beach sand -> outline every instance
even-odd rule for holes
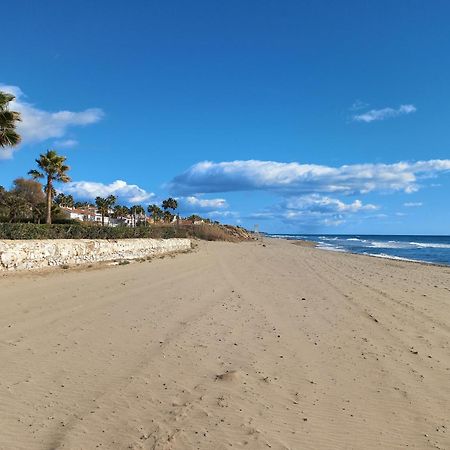
[[[405,449],[450,449],[450,268],[329,252],[295,245],[287,241],[266,239],[262,242],[231,243],[201,242],[195,252],[121,266],[3,275],[0,279],[0,449],[8,449],[253,449]]]

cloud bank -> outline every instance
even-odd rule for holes
[[[77,181],[68,183],[63,186],[63,191],[68,194],[72,194],[76,199],[85,200],[93,200],[96,196],[105,197],[112,195],[118,197],[119,201],[130,203],[138,203],[146,201],[155,196],[153,193],[148,192],[136,185],[130,184],[122,180],[117,180],[109,184],[106,184],[98,182],[86,181]]]
[[[414,105],[410,104],[404,104],[406,105],[401,105],[396,109],[389,107],[384,108],[380,109],[373,109],[361,114],[356,114],[352,117],[354,121],[361,122],[370,123],[370,122],[383,120],[413,113],[417,111],[417,109]]]
[[[450,159],[409,162],[400,162],[392,164],[358,164],[335,167],[330,166],[255,160],[220,162],[205,161],[196,164],[174,178],[169,185],[169,190],[183,196],[194,196],[224,192],[262,191],[279,197],[279,202],[269,207],[246,215],[246,220],[272,220],[295,226],[310,227],[336,226],[351,220],[355,220],[386,217],[386,215],[377,211],[380,207],[371,203],[366,203],[354,196],[381,193],[392,193],[399,192],[408,194],[416,191],[425,185],[426,180],[450,171]],[[412,203],[404,205],[419,206]]]
[[[269,191],[284,195],[315,194],[320,193],[349,195],[364,194],[375,191],[382,192],[390,192],[401,191],[408,193],[417,191],[420,186],[420,180],[436,176],[440,173],[450,171],[450,159],[412,162],[400,162],[393,164],[358,164],[335,167],[311,164],[287,163],[282,162],[253,160],[222,162],[217,163],[206,161],[195,164],[186,171],[173,179],[169,185],[169,189],[176,194],[185,195],[192,195],[196,194],[241,191]]]
[[[0,90],[11,93],[16,96],[16,100],[11,103],[10,108],[21,113],[22,121],[18,123],[17,128],[19,133],[22,137],[22,145],[41,142],[51,139],[61,139],[65,137],[69,129],[78,126],[84,126],[96,123],[102,119],[104,115],[103,111],[98,108],[91,108],[78,112],[64,110],[52,112],[40,109],[25,100],[25,96],[20,87],[0,84]],[[11,158],[14,149],[7,149],[4,151],[0,152],[0,158]],[[65,146],[72,146],[76,144],[75,139],[67,139],[62,141]]]
[[[289,224],[299,224],[311,226],[317,226],[321,225],[328,226],[342,224],[352,216],[358,214],[372,212],[378,209],[378,206],[371,204],[364,204],[359,199],[349,203],[346,203],[338,199],[316,194],[307,195],[289,198],[279,204],[258,213],[251,214],[249,218],[257,220],[280,220],[284,223]]]
[[[312,195],[289,198],[284,205],[287,210],[318,212],[324,214],[333,213],[331,214],[349,212],[353,213],[361,211],[369,211],[376,210],[378,207],[372,204],[364,204],[358,199],[350,203],[346,203],[338,199],[332,198],[325,196],[321,196],[317,194],[310,194]]]

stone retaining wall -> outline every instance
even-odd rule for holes
[[[39,269],[54,266],[93,263],[97,262],[140,258],[164,253],[184,251],[191,249],[191,239],[151,239],[141,238],[139,239],[102,240],[67,239],[55,240],[0,240],[0,271],[11,270],[20,270]]]

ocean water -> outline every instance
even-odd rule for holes
[[[293,234],[273,234],[270,236],[298,240],[307,240],[316,242],[321,249],[332,251],[348,252],[369,255],[384,258],[415,261],[438,264],[450,265],[450,236],[399,235],[323,235]]]

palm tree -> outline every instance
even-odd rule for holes
[[[174,211],[174,213],[178,206],[178,203],[176,199],[169,197],[169,198],[165,200],[162,202],[162,206],[165,211],[165,221],[172,222],[174,215],[170,213],[169,209]],[[179,216],[177,213],[177,225],[179,225]]]
[[[140,215],[144,215],[145,217],[145,209],[140,205],[134,205],[130,208],[130,212],[133,218],[133,226],[136,226],[137,220],[137,216]]]
[[[177,209],[178,205],[178,203],[176,199],[169,197],[169,198],[163,201],[162,204],[163,209],[167,211],[170,210],[170,209],[175,211]]]
[[[45,192],[47,200],[46,213],[46,223],[51,225],[52,218],[51,214],[52,204],[52,200],[54,193],[53,182],[61,182],[65,183],[70,181],[70,177],[66,174],[71,168],[65,164],[66,157],[58,155],[55,150],[49,150],[44,154],[40,155],[36,162],[40,170],[31,170],[27,173],[35,179],[46,178]]]
[[[74,200],[72,195],[65,195],[64,193],[60,193],[54,197],[54,201],[58,206],[71,208],[74,207]]]
[[[15,99],[14,95],[0,91],[0,147],[3,148],[7,146],[14,146],[19,144],[21,140],[21,136],[17,133],[16,128],[17,122],[21,121],[21,117],[19,112],[14,111],[10,111],[8,108],[9,103]]]
[[[153,219],[154,222],[159,222],[157,221],[161,220],[163,212],[162,212],[161,208],[156,205],[157,204],[153,204],[148,206],[147,210],[150,215]]]
[[[191,216],[187,217],[188,220],[192,222],[192,224],[195,224],[195,222],[199,222],[203,220],[202,217],[196,214],[192,214]]]
[[[173,220],[174,216],[170,211],[166,210],[163,214],[163,218],[164,222],[169,223],[171,223]]]
[[[77,201],[79,202],[75,202],[74,205],[75,208],[87,208],[93,206],[88,202],[85,201],[81,202]]]
[[[120,205],[116,205],[115,207],[114,205],[114,210],[112,215],[114,218],[122,220],[122,223],[125,216],[126,218],[130,213],[130,211],[128,207]]]
[[[102,226],[104,226],[104,222],[105,216],[109,216],[109,211],[113,206],[116,203],[117,199],[115,196],[111,195],[106,198],[98,197],[96,197],[95,202],[98,210],[101,215]]]

